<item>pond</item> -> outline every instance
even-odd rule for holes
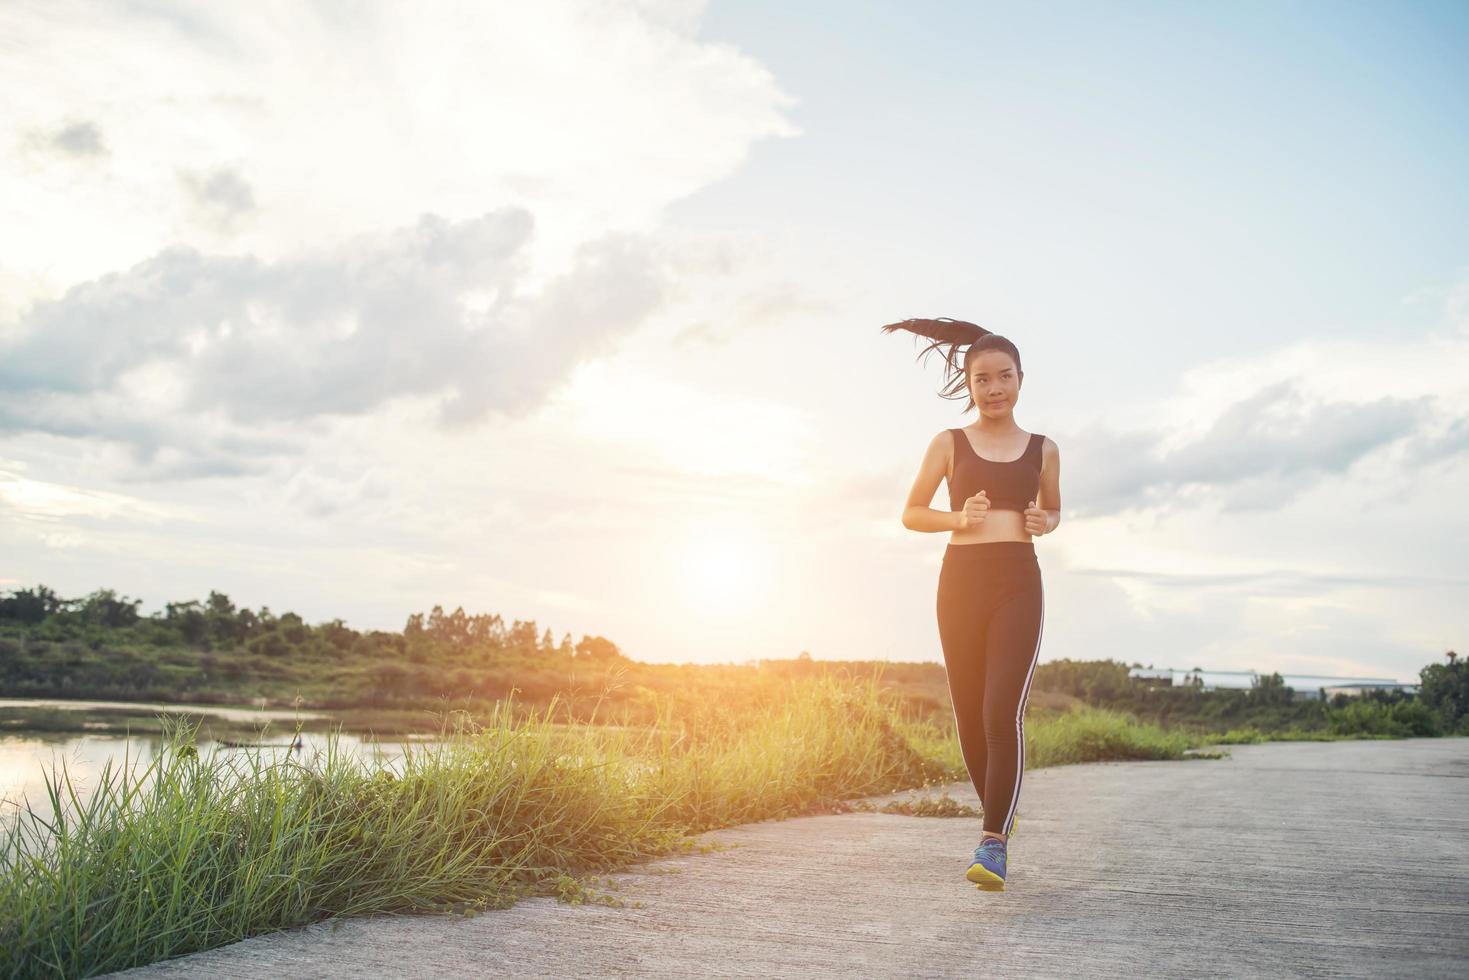
[[[330,725],[331,714],[237,706],[146,704],[125,702],[0,699],[0,832],[10,829],[26,805],[45,820],[54,816],[47,789],[48,776],[54,782],[64,769],[82,801],[93,793],[106,765],[146,768],[162,746],[161,717],[180,717],[199,722],[197,745],[202,756],[259,752],[308,764],[325,753],[330,735],[325,731],[297,730],[297,721],[313,721],[318,729]],[[420,736],[394,736],[390,741],[343,733],[336,736],[339,751],[350,752],[365,760],[391,764],[402,759],[407,745],[428,740]]]

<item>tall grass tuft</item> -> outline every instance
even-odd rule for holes
[[[1030,768],[1110,760],[1152,760],[1181,759],[1185,751],[1198,741],[1195,737],[1184,731],[1166,729],[1155,724],[1140,721],[1128,712],[1095,708],[1088,708],[1038,716],[1033,723],[1027,722],[1026,763]]]
[[[1182,759],[1187,749],[1203,741],[1201,736],[1140,721],[1132,713],[1077,704],[1063,710],[1028,710],[1025,723],[1025,764],[1028,769],[1098,761]],[[931,724],[913,724],[908,730],[908,739],[923,754],[944,766],[946,780],[969,780],[957,740],[951,731]]]
[[[552,713],[515,718],[508,702],[477,724],[446,725],[442,741],[411,749],[399,768],[369,763],[335,747],[306,764],[253,752],[242,755],[202,754],[193,743],[194,729],[173,724],[149,765],[106,767],[90,797],[78,792],[64,767],[48,779],[52,819],[27,810],[0,844],[0,976],[83,976],[136,966],[331,916],[509,906],[526,894],[546,894],[566,877],[604,871],[687,845],[689,834],[720,826],[789,815],[826,801],[905,788],[934,778],[944,767],[919,755],[894,726],[892,711],[875,679],[854,683],[823,676],[793,685],[788,696],[752,711],[730,712],[713,703],[642,732],[551,723]]]

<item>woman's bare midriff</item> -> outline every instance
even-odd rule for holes
[[[1003,541],[1017,541],[1028,542],[1033,540],[1033,536],[1024,530],[1024,514],[1018,511],[990,509],[985,518],[978,526],[951,532],[949,544],[962,545],[989,543]]]

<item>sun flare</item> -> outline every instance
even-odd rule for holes
[[[757,535],[739,529],[723,528],[692,534],[688,537],[682,569],[683,591],[694,612],[725,615],[748,609],[759,601],[771,573],[768,551]]]

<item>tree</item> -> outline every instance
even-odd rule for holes
[[[99,589],[86,597],[81,608],[83,621],[106,627],[124,627],[133,625],[138,619],[138,606],[142,604],[142,599],[119,598],[112,589]]]
[[[1260,704],[1269,705],[1276,705],[1287,704],[1293,699],[1293,690],[1285,684],[1282,676],[1277,671],[1267,675],[1257,675],[1252,681],[1251,699]]]
[[[533,656],[537,652],[539,634],[536,622],[532,620],[526,621],[514,620],[506,638],[507,647],[511,652],[525,656]]]
[[[184,602],[171,602],[165,604],[165,621],[174,625],[187,644],[199,644],[207,635],[208,623],[197,599]]]
[[[1423,668],[1420,673],[1419,699],[1425,705],[1439,712],[1450,730],[1454,730],[1459,723],[1469,712],[1469,661],[1460,661],[1454,651],[1447,651],[1445,664],[1431,664]]]
[[[247,608],[239,611],[237,615],[237,621],[239,625],[239,636],[242,638],[252,635],[256,630],[260,624],[258,616],[251,610]]]
[[[310,634],[310,630],[298,614],[288,611],[281,616],[278,622],[279,629],[286,641],[293,645],[300,645],[304,643]]]
[[[584,635],[582,639],[576,646],[576,656],[600,660],[610,660],[622,657],[620,650],[612,641],[600,636],[591,637]]]
[[[42,585],[38,585],[34,590],[17,590],[8,597],[0,598],[0,619],[12,619],[28,624],[38,624],[48,616],[53,615],[62,609],[63,603],[54,591]]]
[[[206,605],[210,639],[216,642],[225,644],[238,642],[248,637],[255,618],[253,613],[248,609],[238,610],[233,602],[226,595],[211,590]]]
[[[336,618],[317,628],[329,644],[340,651],[346,652],[352,648],[359,636],[357,632],[346,626],[342,619]]]
[[[422,635],[424,631],[424,617],[422,613],[412,613],[408,618],[403,631],[404,637],[413,638]]]
[[[446,616],[441,605],[435,605],[431,611],[427,623],[427,630],[434,640],[456,647],[465,646],[470,638],[470,622],[462,606],[456,608],[452,614]]]

